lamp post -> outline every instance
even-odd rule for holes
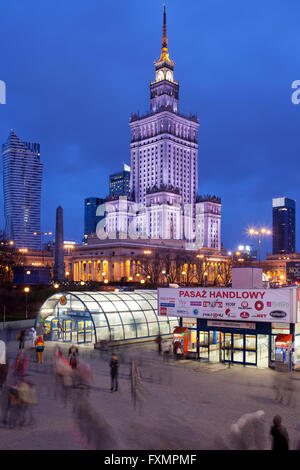
[[[259,248],[259,264],[260,266],[260,261],[261,243],[261,237],[265,235],[271,235],[272,233],[271,231],[265,228],[256,229],[252,228],[250,229],[249,230],[249,234],[252,236],[258,236]]]
[[[27,298],[28,296],[29,291],[30,293],[30,289],[29,287],[25,287],[24,289],[25,295],[25,317],[27,320],[28,312],[28,308],[27,310],[28,302]]]

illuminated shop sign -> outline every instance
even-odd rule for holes
[[[160,315],[169,316],[200,318],[215,320],[227,320],[239,322],[243,321],[248,322],[283,322],[288,323],[292,321],[292,302],[291,289],[245,289],[199,288],[158,288],[158,311]]]

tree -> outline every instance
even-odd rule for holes
[[[229,260],[223,263],[222,262],[220,277],[221,282],[223,282],[226,287],[230,287],[229,286],[232,280],[232,266],[233,262],[231,257]]]
[[[155,256],[149,257],[151,256],[146,256],[139,259],[142,272],[147,278],[148,279],[150,284],[156,287],[159,283],[162,275],[162,271],[165,270],[164,265],[164,259],[162,259],[159,255],[159,253],[156,253]]]
[[[17,250],[12,242],[6,241],[2,235],[0,242],[0,282],[12,282],[13,278],[13,267],[20,265],[24,263],[24,255]]]

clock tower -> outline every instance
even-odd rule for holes
[[[156,81],[150,83],[150,103],[152,112],[156,112],[164,109],[168,109],[174,112],[178,112],[178,108],[179,86],[178,82],[174,82],[174,69],[175,63],[169,58],[166,19],[166,8],[164,5],[163,22],[163,26],[162,49],[160,58],[155,64]]]

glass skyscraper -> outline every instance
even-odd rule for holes
[[[14,241],[16,248],[36,249],[41,249],[41,240],[40,236],[41,228],[40,218],[42,177],[43,165],[40,161],[40,144],[21,141],[12,129],[7,140],[2,146],[3,164],[4,209],[5,231],[5,236],[7,240]]]
[[[129,196],[130,194],[130,166],[123,164],[123,171],[116,173],[113,174],[109,176],[109,195],[112,196]]]
[[[104,214],[103,216],[96,216],[97,207],[102,204],[104,203],[104,199],[95,197],[89,197],[84,200],[84,239],[86,239],[89,234],[96,233],[96,228],[99,221],[104,218]]]
[[[295,253],[295,200],[289,199],[285,197],[280,198],[275,198],[272,200],[273,220],[273,254],[278,254]]]

